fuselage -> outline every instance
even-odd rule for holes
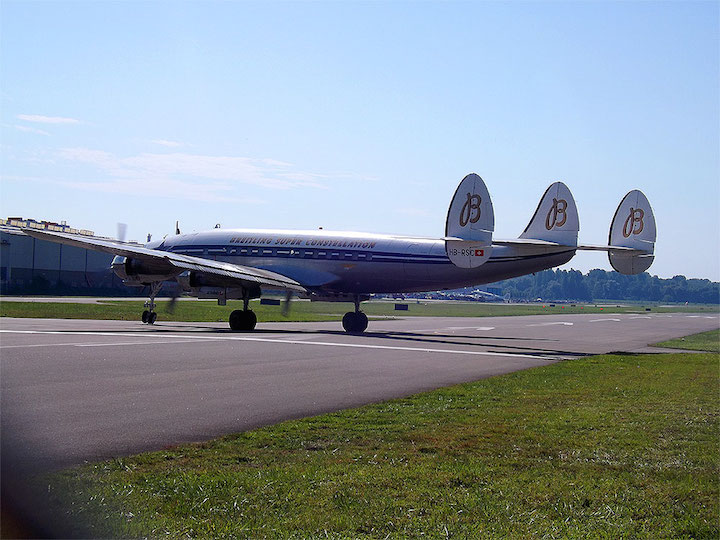
[[[502,280],[554,267],[566,263],[573,257],[575,249],[559,252],[541,248],[521,253],[511,246],[493,246],[491,257],[482,266],[475,268],[459,268],[450,261],[445,251],[445,241],[441,239],[348,232],[241,229],[215,229],[205,232],[168,236],[163,241],[146,244],[149,248],[268,270],[281,274],[295,280],[312,292],[336,294],[359,294],[427,291],[457,288]]]

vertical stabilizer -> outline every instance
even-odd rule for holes
[[[618,272],[624,274],[638,274],[648,269],[654,260],[654,245],[656,238],[656,225],[653,211],[646,196],[640,190],[632,190],[621,201],[612,220],[609,235],[609,247],[617,246],[641,251],[642,253],[610,249],[608,254],[611,265]]]
[[[492,246],[492,234],[494,230],[494,211],[488,190],[483,180],[477,174],[471,173],[464,178],[457,188],[450,205],[447,216],[445,233],[446,237],[446,252],[451,261],[458,267],[467,268],[474,268],[480,266],[490,257]]]
[[[576,246],[579,228],[579,218],[577,208],[573,197],[568,187],[563,182],[555,182],[547,188],[533,216],[520,238],[543,240],[569,246]]]

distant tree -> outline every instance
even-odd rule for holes
[[[501,289],[504,295],[509,294],[511,298],[520,300],[553,299],[590,301],[594,299],[679,302],[708,303],[720,303],[720,283],[704,279],[689,279],[679,274],[670,279],[664,279],[645,273],[629,276],[594,268],[585,275],[576,270],[548,270],[525,276],[499,282],[493,286]]]

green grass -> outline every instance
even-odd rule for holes
[[[635,313],[646,310],[641,306],[627,306],[623,307],[586,305],[556,305],[552,307],[548,304],[489,304],[466,302],[400,302],[409,304],[409,311],[394,311],[394,302],[380,301],[364,302],[362,308],[370,317],[417,316],[452,316],[473,317],[519,315],[593,313]],[[131,301],[105,301],[99,304],[22,302],[0,302],[0,317],[65,318],[69,319],[138,320],[143,310],[144,300]],[[252,301],[251,306],[256,313],[260,322],[285,321],[325,321],[340,320],[343,314],[353,308],[349,303],[310,302],[304,301],[293,302],[289,317],[284,317],[279,306],[260,305],[260,301]],[[242,309],[242,301],[229,301],[226,306],[218,306],[215,302],[199,301],[179,301],[173,314],[167,312],[168,301],[158,301],[158,321],[226,322],[232,309]],[[659,313],[681,311],[718,312],[718,306],[652,306],[651,311]]]
[[[61,533],[99,537],[267,537],[400,538],[424,536],[470,538],[522,537],[643,538],[717,538],[720,534],[719,480],[720,458],[719,354],[677,354],[659,355],[612,355],[574,360],[332,414],[288,422],[199,444],[187,445],[63,471],[37,483],[49,499],[47,506],[66,521]]]
[[[704,332],[655,344],[660,347],[696,350],[720,353],[720,330],[711,330],[713,331]]]

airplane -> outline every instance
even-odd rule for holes
[[[507,240],[493,239],[494,211],[487,187],[479,175],[470,173],[460,182],[452,198],[446,218],[445,236],[438,238],[317,230],[216,229],[182,235],[176,226],[176,234],[143,246],[49,231],[23,229],[26,234],[44,240],[114,254],[111,269],[127,286],[150,286],[150,294],[141,318],[143,323],[154,324],[157,318],[155,298],[164,282],[174,281],[190,296],[217,299],[219,305],[226,305],[227,299],[243,299],[243,309],[231,311],[228,324],[233,331],[253,331],[258,319],[249,306],[249,300],[260,297],[263,291],[285,291],[288,301],[294,294],[315,301],[341,301],[354,303],[354,310],[345,314],[341,323],[347,333],[360,334],[368,328],[368,318],[359,306],[374,293],[398,293],[446,290],[494,282],[559,266],[570,261],[578,250],[607,250],[611,267],[623,274],[638,274],[648,269],[653,262],[656,227],[653,211],[646,196],[640,190],[632,190],[622,199],[612,220],[607,245],[578,245],[579,219],[576,204],[568,187],[562,181],[551,184],[544,193],[532,218],[519,238]]]

